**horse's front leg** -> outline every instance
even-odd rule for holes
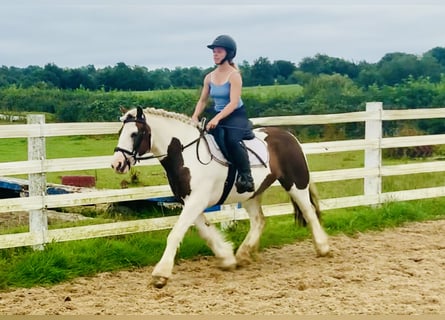
[[[166,247],[160,260],[155,267],[152,273],[152,282],[155,287],[160,288],[164,287],[171,275],[174,264],[174,260],[177,250],[187,231],[194,222],[197,217],[204,211],[206,205],[193,205],[189,202],[186,202],[180,215],[176,223],[168,235]]]

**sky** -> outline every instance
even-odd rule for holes
[[[303,58],[323,54],[355,62],[365,61],[375,63],[388,53],[399,52],[420,55],[435,47],[445,47],[445,2],[441,0],[301,0],[226,0],[222,1],[204,0],[65,0],[0,0],[0,66],[26,67],[30,65],[43,66],[51,62],[62,68],[77,68],[90,65],[101,68],[123,62],[130,66],[144,66],[151,70],[158,68],[195,67],[210,68],[213,64],[211,51],[206,47],[219,34],[228,34],[234,38],[238,46],[235,62],[252,64],[260,57],[268,58],[271,62],[279,60],[293,61],[297,66]]]

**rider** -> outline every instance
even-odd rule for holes
[[[213,51],[213,59],[217,67],[205,76],[203,86],[200,97],[195,107],[192,119],[197,122],[200,114],[204,111],[209,95],[212,99],[214,104],[212,119],[207,123],[206,128],[214,137],[226,157],[234,166],[239,171],[235,185],[238,193],[250,192],[254,192],[254,184],[252,176],[247,152],[242,141],[244,139],[251,139],[255,136],[252,131],[252,126],[247,116],[246,111],[241,98],[242,78],[238,69],[233,60],[236,54],[237,47],[235,41],[229,35],[220,35],[207,47]]]

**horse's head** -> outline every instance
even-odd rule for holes
[[[121,108],[123,115],[121,118],[123,125],[119,133],[119,138],[117,147],[113,150],[115,151],[111,166],[117,173],[125,173],[137,162],[138,158],[151,150],[151,130],[146,121],[146,118],[141,107],[128,111],[125,109]]]

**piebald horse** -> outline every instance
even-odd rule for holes
[[[329,251],[328,238],[319,221],[320,213],[315,187],[311,182],[306,158],[298,141],[292,134],[279,128],[269,127],[254,129],[255,137],[262,142],[268,155],[261,165],[251,167],[256,191],[239,194],[233,184],[233,179],[226,189],[229,166],[212,156],[202,126],[196,123],[189,116],[154,108],[145,108],[138,107],[130,110],[122,109],[123,115],[121,119],[123,125],[120,131],[118,142],[112,161],[112,168],[118,173],[125,173],[148,153],[152,153],[151,157],[159,159],[166,172],[173,195],[182,203],[182,210],[176,223],[169,233],[165,250],[160,260],[153,269],[152,276],[153,285],[158,288],[165,286],[172,273],[176,252],[187,230],[194,224],[200,235],[206,242],[218,259],[220,269],[232,270],[237,267],[249,264],[258,250],[259,242],[265,223],[260,201],[262,193],[277,180],[290,196],[295,212],[296,219],[310,228],[315,249],[318,255],[325,256]],[[235,255],[232,244],[226,240],[220,230],[206,220],[204,209],[221,202],[226,203],[242,203],[250,218],[250,229]]]

